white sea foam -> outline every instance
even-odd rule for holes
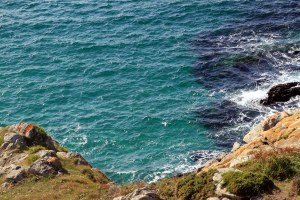
[[[188,159],[186,154],[181,155],[182,158],[180,163],[175,165],[171,164],[168,164],[163,166],[156,170],[153,174],[149,174],[146,178],[146,179],[150,180],[150,183],[155,182],[159,180],[167,177],[171,174],[175,175],[188,173],[189,172],[194,171],[200,167],[206,162],[209,160],[217,157],[224,153],[223,151],[211,150],[198,150],[200,151],[193,152],[190,154],[195,154],[200,153],[198,154],[202,157],[196,162],[191,163],[189,157]]]

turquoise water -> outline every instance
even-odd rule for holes
[[[1,126],[24,121],[38,123],[46,128],[50,134],[66,147],[83,155],[92,165],[101,169],[113,180],[119,183],[142,179],[150,182],[166,176],[191,170],[205,159],[207,155],[213,155],[228,148],[217,144],[212,130],[199,121],[198,108],[214,107],[213,101],[219,98],[212,95],[213,91],[198,82],[193,70],[199,61],[197,46],[193,45],[198,37],[211,31],[229,27],[232,20],[246,14],[245,6],[253,6],[253,1],[198,1],[162,0],[144,1],[139,0],[109,1],[98,2],[94,0],[86,1],[14,1],[1,1],[0,8],[0,106]],[[193,162],[190,158],[194,151],[200,151],[203,159]]]

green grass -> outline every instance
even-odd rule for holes
[[[43,146],[38,145],[34,146],[29,147],[28,151],[30,153],[28,154],[32,154],[36,153],[41,150],[45,150],[47,149]]]
[[[58,145],[55,145],[56,150],[59,152],[63,152],[67,153],[70,151],[66,148]]]
[[[27,164],[30,165],[40,158],[40,156],[35,154],[30,154],[32,155],[29,155],[26,159]]]
[[[241,196],[249,196],[249,197],[258,195],[264,193],[270,192],[273,188],[274,187],[274,183],[268,177],[263,174],[258,173],[246,172],[236,172],[230,171],[232,172],[227,172],[223,174],[223,187],[227,187],[225,188],[231,193]]]
[[[88,168],[84,169],[80,172],[85,175],[87,175],[85,176],[94,182],[96,182],[96,180],[94,176],[94,174],[92,170]]]
[[[10,126],[5,126],[7,127],[0,127],[0,147],[4,142],[4,136],[6,132],[7,134],[9,127]]]

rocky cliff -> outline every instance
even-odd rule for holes
[[[273,114],[261,122],[247,134],[245,135],[243,144],[235,143],[232,149],[229,153],[223,155],[216,159],[208,161],[195,172],[162,180],[156,183],[151,184],[150,187],[155,188],[160,199],[200,200],[199,199],[219,200],[234,199],[276,199],[280,200],[285,199],[299,199],[300,189],[300,109],[292,110]],[[124,200],[133,199],[128,197],[133,193],[118,199]]]
[[[37,125],[22,123],[6,127],[0,128],[0,178],[1,184],[0,199],[104,199],[127,200],[145,200],[174,199],[189,200],[208,199],[213,200],[224,199],[298,199],[300,192],[300,109],[273,114],[259,124],[245,136],[243,145],[235,142],[232,151],[206,163],[195,172],[164,179],[152,184],[140,182],[119,186],[115,185],[100,171],[92,167],[80,154],[69,152],[48,135],[44,129]]]
[[[70,152],[66,149],[60,146],[59,143],[50,137],[43,128],[37,125],[24,123],[17,123],[19,124],[0,128],[0,181],[1,185],[0,194],[0,199],[90,199],[107,199],[105,195],[102,195],[103,191],[98,188],[108,188],[111,182],[102,172],[92,167],[80,154]]]

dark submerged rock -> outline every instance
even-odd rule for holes
[[[270,89],[268,93],[268,97],[266,99],[262,99],[260,102],[260,104],[265,105],[269,105],[273,104],[277,102],[286,102],[290,100],[293,97],[300,95],[300,82],[290,82],[292,83],[281,84],[274,86]]]

